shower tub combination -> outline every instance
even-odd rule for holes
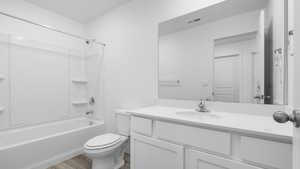
[[[82,153],[83,153],[83,144],[89,139],[97,135],[103,134],[105,129],[103,121],[93,120],[86,118],[77,118],[73,119],[48,123],[24,128],[7,130],[7,131],[0,132],[0,169],[41,169],[46,168],[52,165],[73,157]]]

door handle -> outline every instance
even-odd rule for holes
[[[287,114],[286,112],[280,111],[275,112],[273,115],[274,120],[279,123],[284,123],[289,122],[287,121],[293,122],[295,127],[298,128],[300,127],[300,111],[298,110],[294,110],[292,114]]]

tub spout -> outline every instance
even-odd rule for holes
[[[88,111],[85,113],[87,116],[92,116],[94,113],[94,111],[92,110]]]

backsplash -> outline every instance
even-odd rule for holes
[[[241,113],[257,115],[270,116],[276,111],[278,111],[282,110],[289,111],[289,106],[287,105],[268,105],[258,104],[238,103],[233,103],[217,102],[213,102],[207,101],[206,103],[208,108],[213,111],[217,111],[235,113]],[[183,100],[178,100],[160,99],[156,99],[156,104],[163,106],[170,106],[184,108],[192,109],[197,108],[197,107],[200,102],[201,101]]]

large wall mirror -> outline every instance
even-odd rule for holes
[[[288,38],[286,14],[286,9],[287,5],[285,0],[223,0],[209,7],[163,22],[159,24],[159,77],[158,81],[159,91],[159,97],[166,99],[177,99],[198,100],[203,99],[211,101],[244,103],[263,104],[287,104],[287,85],[287,45]]]

